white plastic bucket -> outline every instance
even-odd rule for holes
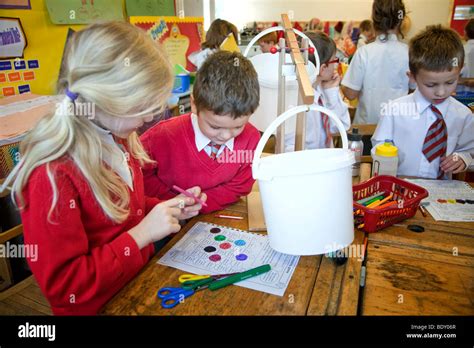
[[[343,125],[333,112],[323,107],[303,105],[290,109],[275,119],[265,131],[255,151],[252,169],[254,178],[258,181],[270,245],[276,251],[293,255],[318,255],[338,250],[351,244],[354,238],[352,184],[352,165],[355,161],[353,152],[349,150],[347,136]],[[335,121],[342,138],[343,148],[318,149],[284,153],[260,158],[263,148],[270,137],[280,124],[301,112],[306,112],[312,110],[323,112]]]
[[[264,53],[251,57],[250,59],[258,75],[260,90],[260,104],[250,118],[250,122],[259,130],[263,132],[278,116],[277,108],[278,92],[279,58],[279,54]],[[290,54],[285,54],[285,60],[287,64],[282,66],[286,81],[285,86],[285,110],[294,107],[298,105],[298,82],[296,78],[295,66],[292,62]],[[318,71],[312,62],[308,62],[306,69],[312,85],[316,80]],[[285,126],[285,133],[294,133],[296,120],[292,118]]]

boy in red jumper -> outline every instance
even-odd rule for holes
[[[156,166],[149,166],[143,170],[145,191],[148,196],[167,199],[175,196],[179,193],[173,190],[172,186],[189,187],[198,185],[207,196],[207,207],[202,207],[201,212],[206,213],[222,209],[249,193],[254,182],[251,171],[251,161],[260,137],[258,130],[248,122],[249,118],[259,105],[259,86],[256,72],[249,60],[240,54],[221,51],[210,56],[198,71],[191,101],[192,113],[179,116],[161,122],[142,135],[141,140],[150,157],[156,162]]]

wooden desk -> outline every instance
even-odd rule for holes
[[[172,309],[162,309],[155,292],[164,285],[177,285],[178,276],[186,272],[156,264],[157,260],[177,242],[196,221],[204,221],[246,230],[248,226],[246,201],[242,199],[239,203],[221,212],[244,216],[244,220],[237,221],[214,218],[214,214],[195,218],[146,266],[142,272],[104,307],[102,314],[110,315],[360,315],[470,315],[474,314],[474,305],[472,301],[474,290],[474,223],[435,222],[431,217],[424,218],[419,212],[412,219],[402,222],[421,224],[427,229],[421,234],[410,231],[403,227],[391,227],[379,232],[368,235],[368,252],[366,258],[366,284],[364,288],[359,287],[363,263],[360,258],[352,257],[343,265],[336,265],[332,260],[322,256],[306,256],[301,258],[284,296],[280,297],[236,286],[232,286],[213,292],[205,290],[197,293]],[[366,233],[356,230],[353,245],[362,247]],[[367,179],[370,174],[370,164],[362,164],[361,175]],[[453,246],[458,248],[458,256],[453,256]]]
[[[361,315],[474,315],[474,223],[448,222],[436,221],[429,215],[425,218],[418,212],[414,217],[400,224],[416,224],[424,226],[426,232],[418,233],[410,231],[404,227],[392,226],[379,232],[370,234],[367,255],[366,285],[361,306]]]
[[[156,296],[157,290],[165,285],[174,286],[178,285],[178,277],[185,272],[169,267],[156,264],[157,260],[175,244],[190,228],[196,221],[204,221],[246,230],[248,228],[246,200],[242,199],[241,201],[222,212],[244,216],[245,220],[231,220],[215,218],[213,214],[196,217],[154,257],[139,275],[110,301],[101,313],[109,315],[262,315],[305,315],[307,309],[320,261],[321,256],[301,257],[298,266],[286,291],[285,296],[281,297],[268,294],[236,286],[230,286],[215,292],[206,290],[198,292],[173,309],[162,309],[161,302]]]
[[[337,266],[332,260],[322,256],[302,256],[283,298],[276,296],[236,286],[231,286],[215,292],[207,291],[201,291],[186,299],[186,303],[179,305],[172,309],[163,309],[156,296],[157,290],[166,285],[178,285],[177,278],[185,272],[169,267],[160,265],[156,263],[197,221],[204,221],[240,229],[247,230],[248,226],[246,200],[241,198],[241,201],[221,212],[243,216],[245,220],[231,220],[215,218],[213,214],[196,217],[178,233],[158,255],[153,258],[140,274],[107,304],[101,313],[109,315],[289,315],[356,314],[359,288],[359,277],[361,266],[361,260],[351,259],[344,265]],[[361,174],[363,178],[370,174],[370,165],[363,164]],[[364,236],[363,232],[357,231],[354,243],[362,244]]]

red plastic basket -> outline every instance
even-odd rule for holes
[[[421,200],[428,196],[428,191],[419,186],[398,178],[391,176],[381,175],[372,178],[358,185],[353,186],[353,204],[355,211],[360,210],[364,213],[363,220],[358,221],[357,225],[364,224],[362,229],[367,232],[373,232],[377,231],[414,216]],[[400,202],[397,206],[378,209],[368,208],[356,202],[372,195],[380,191],[385,193],[385,195],[393,194],[392,199]]]

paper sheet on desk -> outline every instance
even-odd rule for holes
[[[428,190],[429,196],[421,202],[429,202],[429,205],[425,207],[436,221],[470,222],[474,222],[474,205],[470,204],[452,203],[438,203],[438,199],[448,200],[449,199],[474,200],[474,189],[465,182],[453,180],[434,180],[412,179],[407,179],[407,180]]]
[[[270,246],[267,236],[203,222],[197,222],[157,263],[196,274],[221,274],[245,271],[269,263],[273,269],[269,272],[261,275],[235,284],[236,285],[276,295],[283,296],[299,260],[299,256],[288,255],[276,252]],[[210,231],[215,228],[221,231],[214,234]]]

